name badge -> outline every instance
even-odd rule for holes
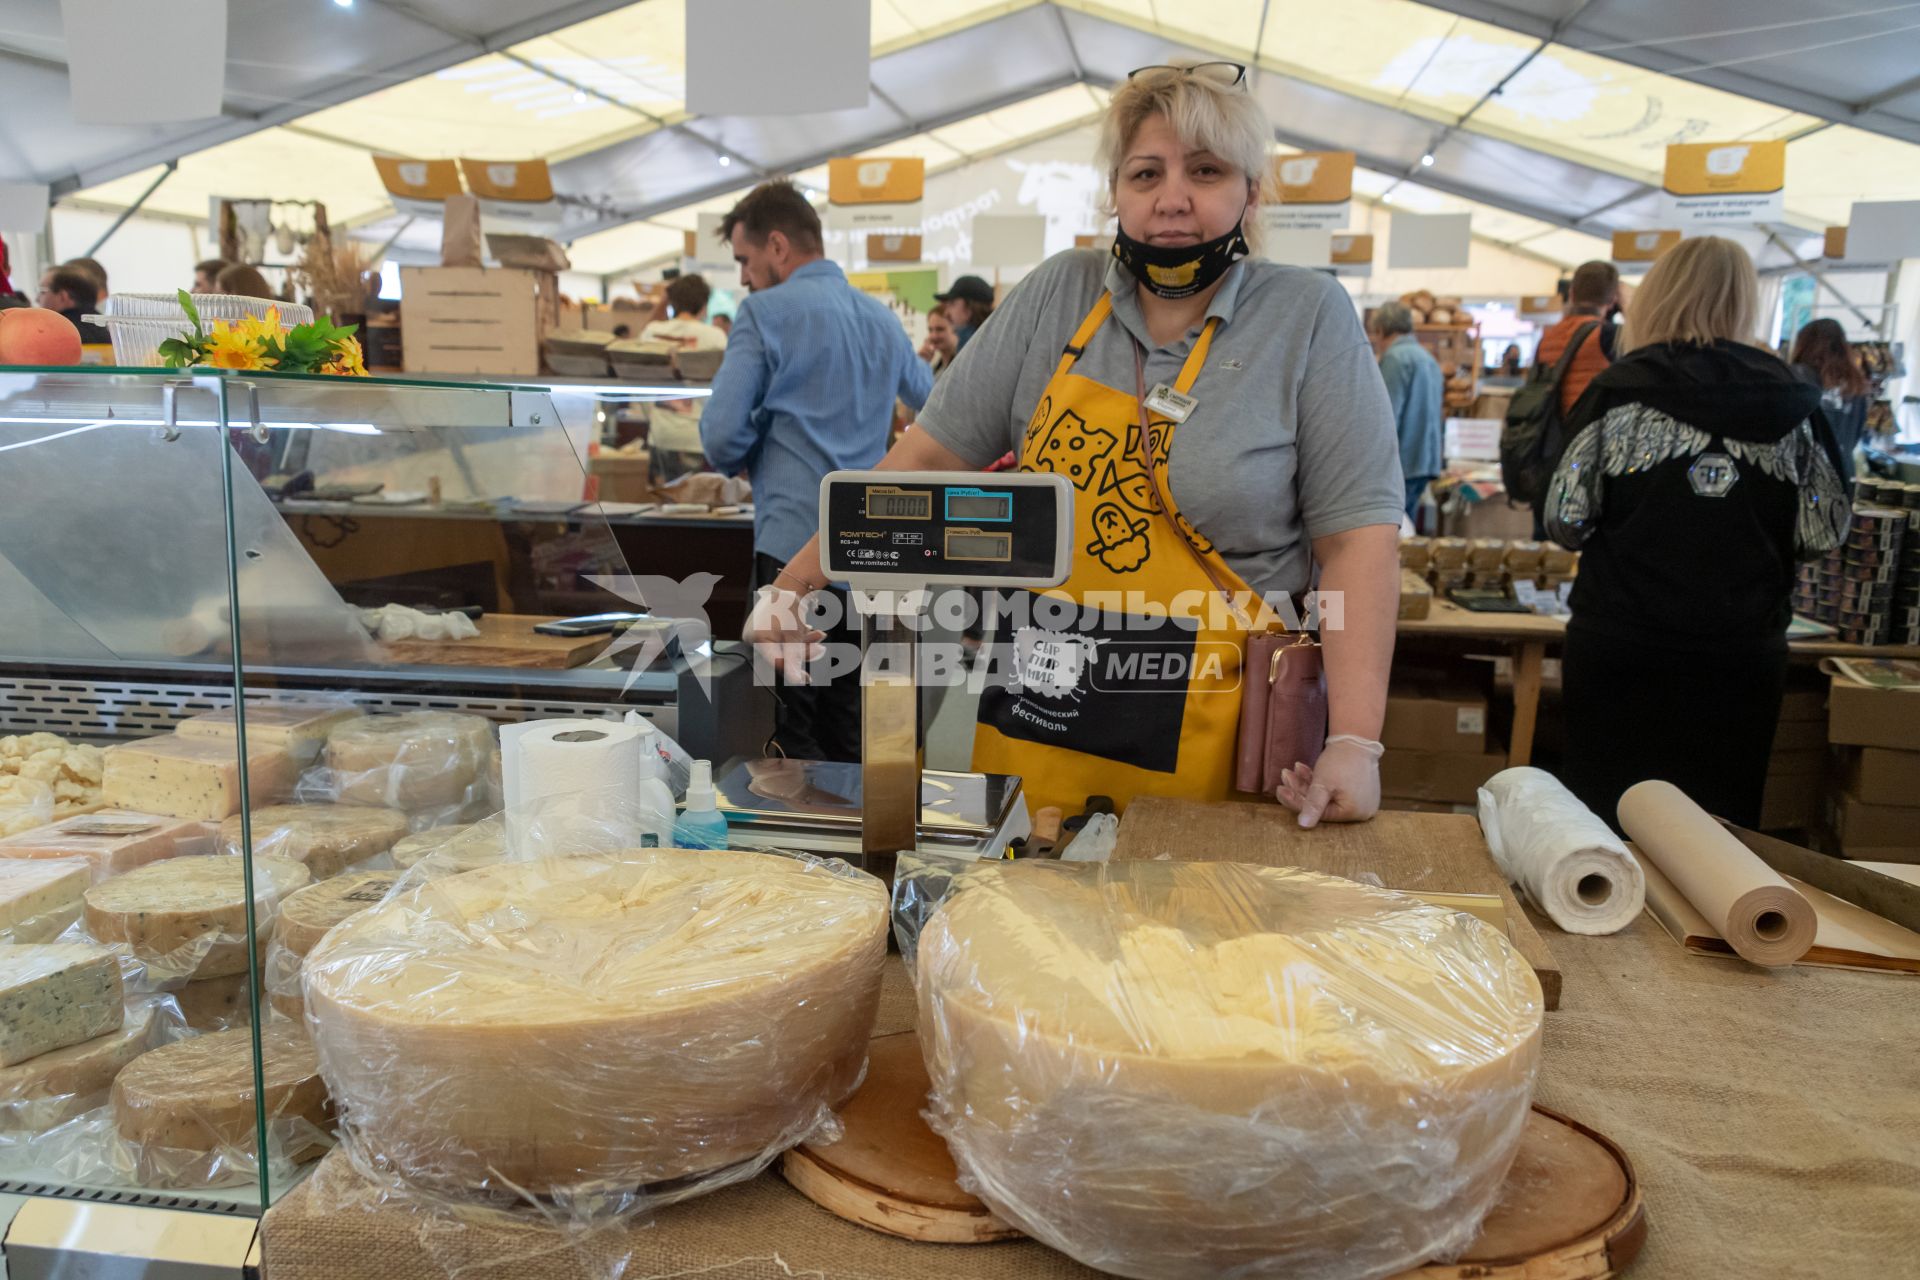
[[[1145,405],[1152,411],[1158,413],[1176,423],[1183,423],[1197,407],[1197,399],[1178,392],[1163,383],[1153,387],[1145,398]]]

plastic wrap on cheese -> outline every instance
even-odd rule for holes
[[[283,858],[305,865],[315,881],[325,880],[380,858],[409,831],[408,816],[398,810],[364,805],[328,804],[271,805],[250,811],[248,827],[253,855]],[[225,819],[218,828],[219,853],[239,854],[244,846],[241,817],[237,814]]]
[[[885,953],[887,904],[881,881],[839,863],[746,852],[639,849],[514,862],[402,886],[385,901],[334,926],[303,961],[303,1002],[327,1083],[342,1107],[342,1142],[361,1169],[414,1193],[506,1207],[530,1199],[587,1217],[625,1213],[703,1192],[746,1177],[824,1125],[862,1077]]]
[[[406,812],[417,828],[474,820],[492,811],[486,773],[494,748],[493,724],[482,716],[436,711],[422,711],[390,715],[367,716],[341,722],[329,729],[323,756],[325,767],[302,777],[297,800],[330,799],[346,804],[385,807]]]
[[[1190,862],[957,864],[902,855],[895,892],[904,950],[912,954],[921,1041],[932,1084],[929,1119],[948,1142],[967,1186],[1008,1222],[1086,1264],[1116,1275],[1171,1280],[1218,1276],[1345,1280],[1393,1275],[1465,1249],[1494,1202],[1523,1133],[1538,1061],[1543,1003],[1536,977],[1503,936],[1476,919],[1399,894],[1295,869]]]

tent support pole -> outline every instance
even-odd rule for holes
[[[87,250],[81,257],[94,257],[104,245],[146,202],[155,192],[178,168],[178,159],[168,161],[162,171],[131,205],[122,210],[111,224]]]

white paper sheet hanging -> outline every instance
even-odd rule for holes
[[[871,0],[699,0],[686,6],[686,110],[694,116],[780,116],[866,108],[870,96]]]
[[[1495,774],[1478,793],[1479,817],[1487,843],[1503,873],[1561,928],[1577,934],[1609,934],[1619,931],[1639,915],[1646,899],[1644,873],[1622,840],[1555,777],[1537,768],[1517,767]]]
[[[1045,258],[1046,219],[1043,215],[979,215],[972,220],[972,247],[969,260],[973,266],[983,268],[1035,266]]]
[[[1263,233],[1260,254],[1275,263],[1315,268],[1328,268],[1332,261],[1332,233],[1324,228],[1279,228],[1268,226]]]
[[[218,117],[222,111],[228,23],[228,0],[61,0],[73,117],[81,125],[150,124]],[[326,11],[315,11],[315,21],[324,19]]]
[[[1907,258],[1920,257],[1920,201],[1854,202],[1847,230],[1845,255],[1850,262],[1895,263]]]
[[[1471,215],[1466,213],[1423,215],[1394,210],[1389,229],[1388,264],[1389,269],[1436,269],[1463,268],[1469,265],[1471,241]]]
[[[35,233],[42,231],[46,225],[50,199],[50,188],[47,184],[24,183],[0,183],[0,231]]]

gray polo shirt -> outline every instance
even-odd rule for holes
[[[1299,592],[1308,585],[1310,539],[1376,524],[1399,525],[1405,499],[1394,421],[1379,369],[1350,297],[1335,280],[1312,271],[1249,258],[1232,266],[1207,310],[1222,321],[1191,392],[1199,405],[1174,434],[1168,469],[1173,502],[1258,592]],[[1155,347],[1148,335],[1132,275],[1104,253],[1076,249],[1054,256],[1017,285],[937,382],[917,423],[975,467],[987,465],[1018,445],[1063,349],[1104,287],[1113,293],[1113,313],[1089,344],[1074,371],[1131,396],[1135,387],[1130,333],[1146,348],[1146,386],[1174,382],[1200,331],[1197,327],[1167,347]]]

